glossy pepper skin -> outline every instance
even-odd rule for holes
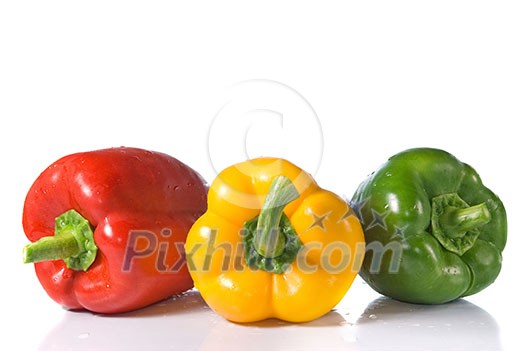
[[[505,209],[499,198],[485,186],[474,169],[443,150],[427,148],[418,148],[404,151],[392,157],[360,185],[352,199],[353,208],[361,218],[367,243],[367,251],[360,274],[368,284],[378,292],[402,301],[426,304],[439,304],[477,293],[495,281],[501,269],[502,253],[506,243],[507,226]]]
[[[222,171],[211,184],[208,196],[208,210],[191,228],[186,244],[189,268],[196,287],[210,307],[228,320],[236,322],[252,322],[274,317],[285,321],[296,322],[310,321],[327,313],[339,302],[348,290],[359,270],[364,254],[364,238],[359,221],[347,203],[333,193],[320,188],[309,174],[286,160],[273,158],[258,158],[229,167]],[[268,255],[256,253],[257,233],[251,240],[246,228],[262,221],[264,205],[279,197],[270,196],[278,179],[286,181],[296,192],[296,197],[273,202],[284,207],[271,213],[282,215],[279,229],[282,233],[285,229],[294,231],[287,234],[282,254]],[[270,242],[261,239],[263,248],[269,248],[264,243]],[[276,208],[270,205],[270,212]]]
[[[183,247],[189,229],[194,222],[206,209],[206,198],[207,188],[203,180],[194,170],[172,157],[165,154],[134,148],[120,147],[80,153],[65,156],[48,167],[36,180],[27,194],[23,214],[23,225],[27,238],[33,243],[45,237],[44,244],[30,244],[23,250],[26,262],[36,261],[35,268],[39,280],[50,297],[67,309],[83,309],[103,313],[120,313],[140,308],[191,288],[193,284],[185,263]],[[92,244],[79,255],[61,254],[62,244],[56,242],[79,228],[87,232],[92,231]],[[46,241],[51,241],[49,254]]]

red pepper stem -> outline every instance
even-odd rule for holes
[[[56,260],[78,255],[82,251],[77,240],[71,232],[63,233],[59,236],[52,236],[44,237],[33,243],[26,245],[23,249],[23,263],[32,263],[50,260]]]
[[[26,245],[23,250],[23,263],[33,263],[51,260],[56,260],[63,259],[68,268],[78,271],[82,270],[86,271],[94,261],[96,257],[98,249],[95,243],[93,235],[93,231],[88,221],[74,210],[69,210],[56,218],[55,225],[55,232],[53,236],[46,236],[33,243]]]
[[[254,239],[254,245],[257,252],[262,256],[267,258],[271,258],[279,256],[283,253],[286,243],[285,236],[280,230],[279,225],[283,212],[285,206],[300,196],[292,181],[287,176],[278,176],[273,180],[257,221],[257,226]]]

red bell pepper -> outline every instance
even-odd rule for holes
[[[194,286],[186,266],[183,246],[188,232],[194,222],[206,209],[207,186],[198,173],[176,159],[165,154],[133,148],[120,147],[74,154],[63,157],[45,170],[35,181],[26,197],[23,214],[23,226],[27,237],[32,243],[24,247],[24,262],[35,262],[35,270],[41,284],[51,298],[68,309],[85,309],[102,313],[117,313],[138,309],[189,289]]]

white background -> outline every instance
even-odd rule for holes
[[[239,349],[242,345],[294,349],[322,346],[335,349],[436,348],[447,339],[459,349],[519,349],[524,345],[519,331],[523,312],[520,284],[523,276],[523,152],[525,144],[519,120],[525,117],[525,5],[519,1],[273,1],[250,3],[243,1],[194,2],[185,6],[171,1],[3,1],[0,6],[0,135],[2,155],[0,209],[3,235],[0,295],[1,343],[21,349],[70,349],[139,348],[150,343],[156,348]],[[470,299],[465,313],[465,302],[431,309],[380,301],[378,310],[371,304],[378,296],[358,279],[337,311],[309,326],[291,326],[273,321],[245,328],[228,323],[208,311],[196,295],[154,307],[143,315],[109,319],[65,312],[47,297],[35,277],[32,267],[21,265],[21,248],[27,242],[21,227],[21,213],[25,194],[38,174],[59,157],[75,152],[126,145],[167,152],[196,169],[210,182],[217,168],[258,155],[284,156],[311,172],[322,186],[350,198],[360,181],[391,155],[409,147],[426,146],[443,148],[474,167],[487,185],[503,199],[509,216],[509,236],[501,275],[494,285]],[[188,306],[198,307],[193,313],[179,314],[176,309],[189,310]]]

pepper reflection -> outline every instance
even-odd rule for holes
[[[474,304],[462,299],[440,305],[419,305],[400,302],[386,297],[380,297],[368,305],[366,309],[356,323],[357,350],[379,350],[387,348],[391,350],[477,350],[500,350],[501,346],[498,323],[490,314]]]

